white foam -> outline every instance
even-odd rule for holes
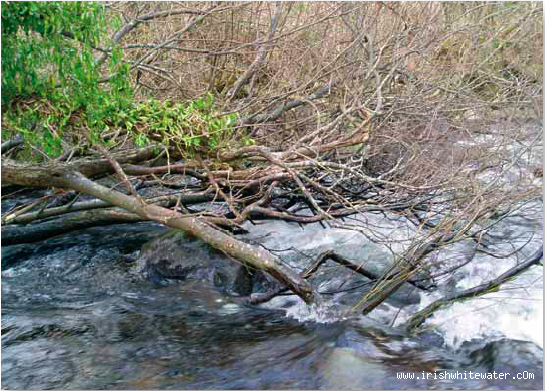
[[[301,322],[333,323],[344,319],[346,308],[341,308],[338,304],[334,304],[330,302],[324,302],[318,305],[317,304],[307,305],[301,300],[299,299],[296,304],[286,309],[286,316],[293,318]]]
[[[485,338],[493,340],[505,337],[512,339],[531,341],[543,348],[543,271],[541,266],[534,266],[513,281],[503,284],[498,292],[491,293],[481,297],[454,304],[444,309],[438,311],[426,321],[425,326],[435,328],[442,334],[447,344],[455,348],[459,347],[463,342],[476,338]],[[486,273],[477,273],[462,282],[464,286],[481,279]],[[428,296],[421,299],[420,310],[425,307],[438,297]],[[489,264],[490,270],[495,266]],[[483,269],[482,263],[478,269]]]

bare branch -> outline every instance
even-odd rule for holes
[[[412,316],[406,324],[405,328],[409,331],[413,331],[423,323],[429,317],[438,310],[452,304],[457,301],[476,298],[492,292],[498,291],[501,285],[509,281],[532,266],[539,264],[543,257],[543,244],[529,259],[510,269],[496,278],[458,293],[436,300],[425,308]]]
[[[262,64],[265,60],[268,52],[267,47],[268,43],[272,40],[277,28],[279,19],[282,12],[282,2],[278,1],[275,4],[276,8],[275,12],[271,19],[268,33],[264,41],[258,43],[259,47],[255,60],[245,72],[241,75],[232,88],[227,94],[227,100],[229,101],[233,99],[244,85],[248,83],[251,78]]]

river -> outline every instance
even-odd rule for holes
[[[245,307],[198,283],[157,287],[131,272],[132,256],[142,244],[164,229],[154,224],[141,224],[93,228],[56,237],[34,245],[18,245],[3,248],[2,297],[2,387],[9,389],[263,389],[409,389],[542,388],[542,350],[534,344],[504,333],[506,325],[498,327],[491,321],[486,325],[497,332],[455,346],[444,341],[409,336],[385,324],[375,316],[315,321],[313,313],[298,304],[287,309]],[[494,370],[520,373],[535,379],[504,380],[446,379],[398,379],[399,376],[477,371],[490,372]],[[466,326],[454,323],[452,333],[467,334]],[[507,310],[503,316],[510,317],[513,325],[521,315]],[[542,318],[542,313],[525,313],[526,318]],[[447,341],[450,333],[440,330]]]
[[[418,294],[382,305],[367,316],[343,317],[346,296],[331,298],[326,309],[308,308],[294,296],[284,296],[257,307],[246,306],[197,281],[158,287],[135,272],[135,263],[142,245],[163,232],[165,228],[153,223],[143,223],[91,228],[62,235],[37,243],[2,247],[2,389],[535,389],[543,389],[543,272],[541,264],[533,267],[497,292],[445,308],[428,319],[421,334],[409,336],[400,326],[407,317],[448,292],[470,288],[496,276],[527,258],[543,243],[543,200],[538,199],[524,205],[508,219],[501,221],[492,233],[496,241],[494,249],[501,257],[475,251],[463,244],[439,255],[445,261],[461,259],[471,253],[472,261],[445,280],[436,292]],[[370,243],[336,228],[325,229],[320,223],[306,226],[271,221],[251,228],[256,237],[261,236],[269,249],[277,249],[286,262],[290,261],[289,247],[293,254],[306,251],[313,256],[326,249],[332,249],[351,259],[362,257],[379,261],[386,257]],[[370,215],[364,217],[363,226],[383,227],[385,234],[408,232],[397,216],[390,220]],[[475,374],[497,374],[495,379],[476,378]],[[355,289],[349,300],[362,294]],[[1,206],[5,210],[12,206],[7,201]]]

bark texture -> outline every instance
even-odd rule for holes
[[[90,195],[126,210],[139,216],[144,220],[153,220],[169,227],[183,230],[203,240],[207,243],[239,261],[266,272],[285,284],[308,304],[316,302],[318,297],[311,285],[291,269],[282,264],[279,258],[266,250],[240,241],[229,235],[194,217],[186,216],[161,206],[147,204],[143,201],[114,190],[109,189],[90,180],[78,171],[72,171],[70,165],[62,166],[51,164],[45,167],[18,164],[12,161],[3,161],[2,166],[2,182],[27,186],[52,186],[71,189]],[[97,168],[90,165],[85,167],[88,172],[96,172]],[[99,162],[98,167],[103,168]]]

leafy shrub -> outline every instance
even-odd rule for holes
[[[15,133],[23,134],[27,144],[40,147],[48,156],[58,156],[63,150],[63,141],[70,146],[75,144],[103,142],[112,129],[132,136],[135,145],[142,146],[154,141],[176,147],[183,155],[201,151],[213,151],[226,146],[233,140],[232,124],[235,116],[217,116],[212,95],[188,104],[164,102],[153,100],[138,104],[134,102],[128,75],[129,66],[123,62],[123,53],[119,47],[114,47],[109,56],[109,76],[105,84],[101,78],[101,66],[94,55],[94,49],[99,41],[107,40],[104,33],[105,15],[103,4],[80,2],[2,2],[2,100],[3,138]],[[249,139],[242,140],[245,145],[253,142]]]
[[[100,66],[94,56],[93,48],[104,35],[105,17],[103,4],[96,2],[24,2],[3,2],[1,6],[2,18],[2,111],[6,129],[25,134],[25,141],[38,144],[49,156],[60,153],[63,134],[69,125],[77,125],[83,130],[87,125],[90,131],[87,137],[94,141],[99,139],[96,130],[104,127],[106,119],[115,111],[129,106],[133,98],[128,76],[129,66],[122,62],[122,51],[115,47],[110,55],[108,83],[100,83]]]
[[[107,126],[117,128],[122,127],[134,135],[134,141],[137,146],[143,146],[153,140],[167,146],[174,146],[182,155],[191,154],[195,152],[213,153],[218,150],[236,142],[240,142],[245,145],[253,144],[252,140],[248,138],[237,140],[233,131],[233,126],[236,120],[236,114],[222,116],[218,114],[211,94],[207,94],[205,98],[194,101],[187,104],[165,101],[151,100],[138,104],[127,110],[118,111]]]

